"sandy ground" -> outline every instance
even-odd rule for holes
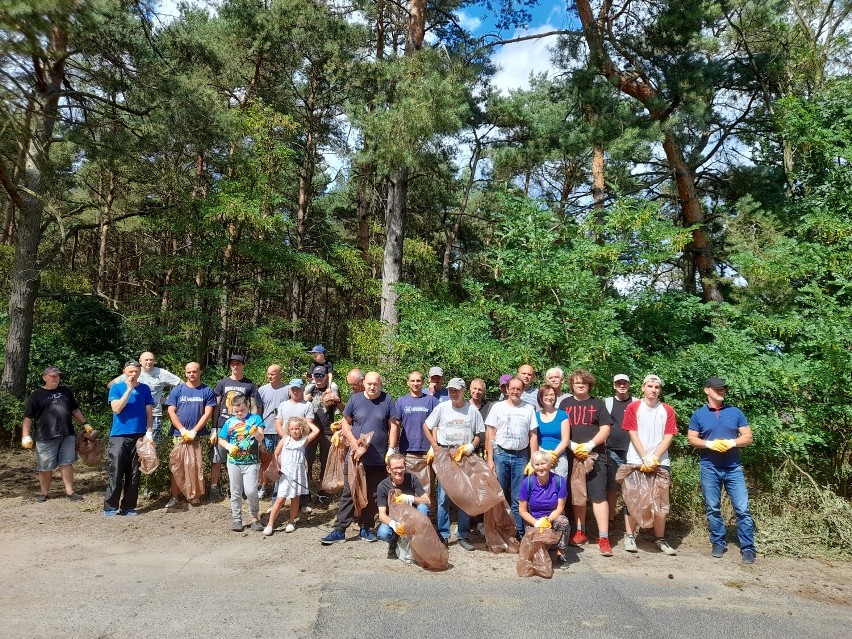
[[[284,534],[280,517],[278,531],[269,539],[256,532],[232,533],[227,502],[166,512],[163,507],[166,499],[140,500],[140,516],[104,518],[101,514],[105,471],[77,465],[77,489],[86,499],[75,504],[66,499],[57,473],[48,502],[36,504],[37,481],[27,453],[0,453],[0,604],[3,615],[0,636],[30,637],[77,636],[93,637],[156,636],[269,636],[268,615],[255,615],[257,607],[280,616],[277,629],[287,629],[283,636],[306,637],[338,635],[337,629],[322,621],[333,618],[334,593],[341,587],[366,587],[371,578],[386,584],[398,579],[430,591],[452,585],[483,593],[485,605],[506,585],[551,584],[587,576],[665,589],[677,595],[677,605],[703,609],[770,601],[775,615],[811,614],[828,628],[845,628],[852,619],[852,583],[848,563],[758,556],[755,566],[742,566],[735,545],[721,561],[708,558],[709,544],[703,536],[669,537],[679,554],[673,559],[656,552],[650,539],[640,539],[640,553],[630,555],[617,547],[613,558],[601,557],[594,546],[571,550],[571,563],[558,569],[551,582],[516,577],[514,557],[488,553],[481,539],[473,537],[478,552],[468,553],[450,544],[450,571],[436,575],[386,558],[386,545],[356,541],[327,548],[318,543],[333,522],[336,503],[303,518],[294,534]],[[252,610],[241,632],[228,633],[228,626]],[[349,538],[354,539],[358,530],[349,529]]]

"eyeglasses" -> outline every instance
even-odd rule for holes
[[[324,374],[314,373],[313,376],[315,378],[323,378],[327,376]]]

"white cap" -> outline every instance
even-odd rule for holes
[[[613,383],[620,381],[625,381],[630,382],[630,378],[625,374],[621,373],[622,374],[616,374],[613,379]]]
[[[443,377],[444,375],[442,368],[436,366],[430,368],[428,373],[428,377],[439,376]]]

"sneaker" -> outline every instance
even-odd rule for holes
[[[273,527],[271,524],[266,526],[263,530],[263,535],[266,536],[271,536],[273,533]]]
[[[756,559],[756,552],[753,550],[742,550],[742,564],[754,564]]]
[[[578,529],[571,538],[571,545],[576,546],[580,546],[587,543],[588,538],[584,531]]]
[[[397,543],[389,543],[387,553],[387,559],[393,560],[397,559]]]
[[[244,528],[244,527],[241,521],[233,521],[231,530],[235,532],[243,532]]]
[[[43,503],[47,501],[48,499],[48,495],[40,494],[34,500],[38,503]]]
[[[664,554],[670,556],[676,556],[677,554],[676,550],[672,548],[664,538],[662,539],[656,539],[655,542],[656,547]]]
[[[165,507],[166,509],[170,509],[174,508],[178,505],[178,501],[176,497],[172,497],[166,504]]]
[[[295,531],[296,530],[296,526],[292,523],[288,523],[285,529],[285,533],[291,533]]]
[[[335,528],[327,535],[321,539],[322,545],[328,546],[336,543],[345,542],[346,540],[345,533],[339,529]]]
[[[128,509],[125,511],[120,511],[120,514],[122,514],[129,517],[132,516],[138,516],[138,512],[134,509]]]
[[[634,553],[638,552],[637,544],[633,535],[626,534],[623,540],[624,550],[628,552]]]
[[[560,564],[564,564],[568,562],[568,558],[565,553],[561,551],[557,551],[556,555],[556,559]]]
[[[365,541],[372,543],[378,541],[378,539],[372,531],[367,528],[362,527],[359,533],[359,537]]]
[[[300,508],[300,512],[305,515],[309,515],[313,512],[312,508],[308,506],[304,506]]]
[[[264,528],[261,522],[257,520],[254,520],[250,526],[250,530],[255,531],[260,531],[264,530]]]
[[[67,498],[71,501],[82,501],[83,497],[79,494],[75,492],[70,493],[72,494],[66,494]]]
[[[259,487],[258,492],[258,499],[262,499],[266,497],[266,491],[265,487]]]
[[[106,517],[110,517],[119,515],[119,511],[116,509],[105,509],[102,514]]]
[[[602,537],[598,539],[599,550],[602,556],[613,556],[613,551],[609,539],[605,537]]]
[[[223,499],[223,494],[221,490],[218,486],[211,486],[208,495],[208,503],[217,503]]]
[[[460,547],[466,551],[473,551],[475,550],[474,546],[470,543],[468,539],[464,538],[459,538],[457,542]]]
[[[722,544],[713,544],[712,547],[711,556],[714,558],[721,558],[726,551],[726,547]]]

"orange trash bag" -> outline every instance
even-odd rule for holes
[[[616,474],[616,481],[622,485],[622,496],[625,506],[640,527],[652,529],[655,517],[668,515],[670,508],[669,496],[671,479],[668,471],[658,468],[654,473],[646,473],[639,470],[640,466],[624,464],[620,466]]]
[[[344,486],[344,464],[346,456],[348,452],[348,441],[340,434],[338,446],[332,445],[329,451],[326,466],[325,472],[322,479],[321,486],[322,490],[329,492],[338,492],[342,490]]]
[[[140,464],[140,469],[143,474],[149,475],[156,471],[159,465],[159,460],[157,455],[157,451],[155,443],[143,436],[136,441],[136,450]]]
[[[350,453],[348,473],[351,493],[356,517],[359,516],[368,503],[369,496],[367,490],[366,472],[363,465],[360,461],[361,457],[368,448],[373,435],[373,433],[363,433],[358,440],[358,445],[355,451]]]
[[[460,462],[454,462],[453,455],[457,449],[446,449],[440,448],[435,451],[432,467],[442,487],[456,506],[470,516],[476,516],[487,512],[495,507],[505,503],[505,496],[495,474],[483,459],[475,455],[463,456]]]
[[[279,463],[278,458],[272,451],[271,458],[264,471],[264,478],[272,482],[277,482],[279,478],[280,471],[280,467]]]
[[[505,499],[501,503],[484,513],[484,533],[489,550],[496,554],[503,553],[518,554],[519,546],[514,518]]]
[[[558,542],[560,533],[552,528],[541,529],[533,528],[527,530],[520,544],[519,557],[516,566],[516,571],[519,577],[539,576],[550,580],[553,574],[553,566],[548,550],[552,546]]]
[[[593,468],[594,462],[598,457],[598,453],[591,453],[584,461],[574,457],[572,465],[570,483],[570,491],[573,505],[582,506],[587,503],[587,491],[586,476]]]
[[[427,496],[431,496],[431,474],[429,464],[425,458],[415,459],[410,459],[406,457],[406,471],[417,477]]]
[[[92,430],[88,433],[82,432],[77,435],[76,448],[78,455],[85,465],[90,466],[98,466],[102,463],[103,457],[102,450],[97,438],[97,431]]]
[[[203,497],[205,488],[203,470],[203,465],[200,442],[196,440],[191,442],[179,441],[172,450],[169,457],[169,468],[177,486],[188,502],[192,503]]]
[[[414,507],[407,504],[397,504],[394,498],[402,492],[397,489],[390,489],[388,496],[388,513],[390,517],[400,523],[404,529],[404,535],[409,541],[409,547],[413,560],[424,569],[435,571],[442,571],[447,569],[449,565],[449,551],[443,544],[429,518],[422,514]]]

